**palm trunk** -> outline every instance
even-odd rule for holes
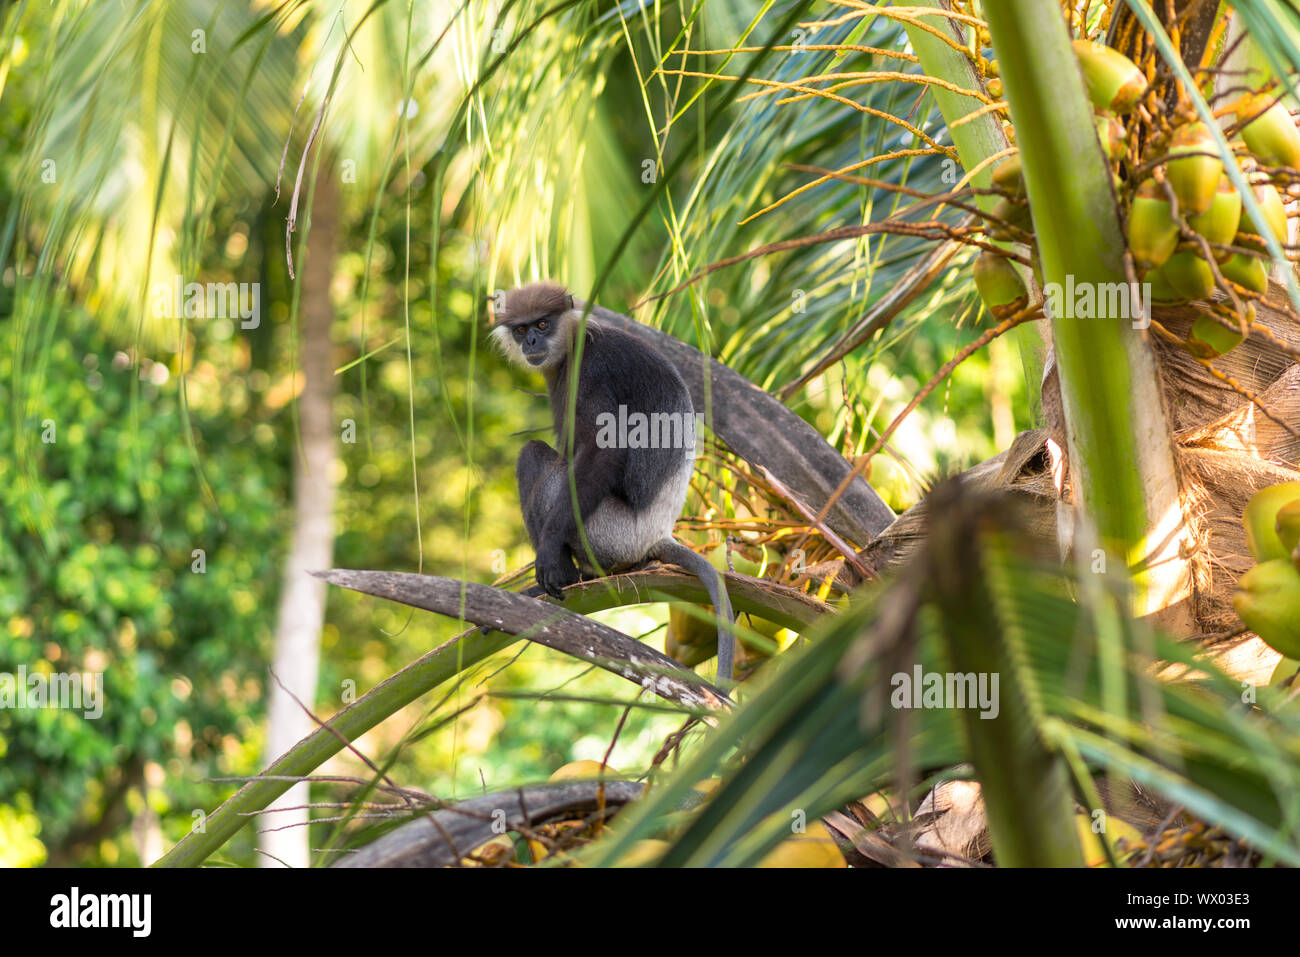
[[[1134,570],[1134,612],[1155,615],[1176,633],[1193,633],[1190,572],[1184,556],[1193,550],[1154,358],[1137,314],[1111,315],[1101,308],[1093,318],[1075,318],[1070,307],[1050,319],[1068,442],[1068,458],[1077,525],[1110,563]],[[1125,245],[1106,167],[1094,130],[1091,109],[1080,73],[1074,69],[1069,33],[1058,9],[1023,0],[990,5],[987,12],[1020,149],[1045,283],[1060,290],[1085,289],[1102,290],[1126,283],[1123,261]]]
[[[298,402],[302,447],[294,452],[294,526],[279,607],[274,660],[275,677],[271,677],[267,755],[268,765],[317,727],[304,708],[315,708],[319,661],[319,638],[324,615],[326,585],[307,573],[332,567],[335,491],[331,473],[336,454],[336,430],[331,406],[336,391],[331,352],[332,305],[329,292],[338,242],[339,194],[332,165],[325,162],[316,181],[301,282],[302,311],[300,357],[303,386]],[[263,828],[277,828],[259,835],[264,866],[309,866],[307,784],[291,787],[272,807],[290,808],[261,818]]]
[[[1134,612],[1151,615],[1176,633],[1193,633],[1191,576],[1184,555],[1191,545],[1181,500],[1179,479],[1150,343],[1128,316],[1098,316],[1086,320],[1055,316],[1051,321],[1052,344],[1067,442],[1074,515],[1064,528],[1066,542],[1076,521],[1090,556],[1095,544],[1110,566],[1134,572]],[[1106,288],[1126,281],[1122,259],[1125,244],[1081,77],[1071,68],[1074,60],[1065,23],[1057,7],[1024,0],[1004,0],[986,9],[1017,134],[1046,283],[1057,288]],[[912,27],[909,31],[925,72],[971,88],[978,82],[964,56]],[[991,114],[953,129],[954,142],[968,170],[1002,147]],[[945,91],[934,93],[950,126],[974,107],[974,101]],[[923,0],[925,5],[946,8],[945,0]],[[943,18],[927,18],[930,23],[944,25]]]

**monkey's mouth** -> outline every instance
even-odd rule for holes
[[[547,357],[547,353],[544,349],[543,351],[534,353],[525,353],[525,358],[532,366],[538,366],[544,363]]]

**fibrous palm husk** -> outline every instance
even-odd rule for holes
[[[1239,679],[1266,683],[1280,656],[1251,633],[1244,631],[1231,603],[1237,580],[1254,562],[1247,549],[1240,516],[1251,496],[1261,488],[1300,477],[1300,367],[1281,345],[1300,350],[1300,324],[1284,298],[1274,292],[1258,305],[1254,331],[1239,347],[1212,361],[1220,379],[1178,344],[1153,333],[1151,338],[1163,384],[1167,416],[1174,431],[1186,513],[1197,548],[1189,555],[1194,591],[1192,602],[1198,633],[1184,637],[1203,642],[1213,661]],[[1053,364],[1049,363],[1043,386],[1044,429],[1021,433],[1007,450],[965,472],[964,478],[980,489],[1008,491],[1024,501],[1032,532],[1068,547],[1071,497],[1064,422]],[[927,506],[925,501],[904,513],[865,548],[861,556],[877,569],[905,561],[924,539]],[[1184,339],[1197,314],[1192,307],[1154,309],[1154,319],[1174,336]]]

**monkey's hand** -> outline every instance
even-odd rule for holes
[[[537,554],[535,562],[535,573],[537,582],[548,594],[557,599],[562,599],[562,589],[579,581],[578,570],[568,549],[562,546],[558,548],[545,548]]]

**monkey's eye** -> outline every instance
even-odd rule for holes
[[[525,326],[515,326],[512,331],[516,338],[522,339],[525,334],[526,328]]]
[[[547,320],[543,319],[544,320],[539,320],[536,324],[537,330],[545,330],[549,324]]]

